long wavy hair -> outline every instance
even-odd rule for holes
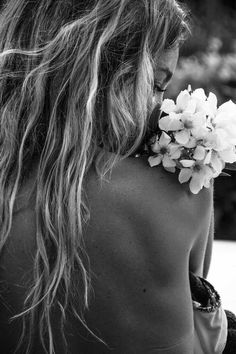
[[[31,352],[34,336],[39,337],[46,353],[55,353],[52,324],[52,309],[57,308],[60,312],[62,336],[68,310],[90,331],[85,322],[84,313],[88,309],[91,284],[88,258],[83,240],[83,225],[89,221],[89,211],[86,202],[84,182],[92,163],[96,163],[98,175],[102,178],[114,165],[117,161],[133,154],[142,142],[147,130],[148,121],[153,108],[154,60],[164,50],[178,44],[187,30],[186,13],[176,1],[172,0],[8,0],[1,10],[0,21],[0,252],[3,252],[11,230],[15,198],[34,161],[38,162],[36,201],[36,250],[34,264],[34,280],[25,299],[22,312],[12,318],[22,318],[23,330],[19,345],[23,343],[24,333],[29,334],[25,353]],[[112,152],[109,159],[104,160],[102,155],[104,151]]]

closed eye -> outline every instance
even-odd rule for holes
[[[166,92],[167,89],[162,89],[159,85],[155,84],[154,85],[154,92]]]

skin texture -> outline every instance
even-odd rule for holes
[[[192,335],[193,331],[193,316],[188,274],[189,269],[199,275],[203,275],[207,245],[212,237],[209,233],[212,208],[212,189],[204,189],[197,195],[191,195],[187,185],[180,185],[176,176],[164,171],[161,167],[149,168],[146,158],[129,158],[118,163],[110,178],[101,183],[92,168],[88,177],[86,186],[88,202],[91,212],[91,218],[84,231],[86,247],[91,262],[92,282],[93,290],[91,294],[90,309],[86,314],[86,319],[89,326],[96,334],[101,336],[112,350],[110,350],[87,335],[74,319],[69,317],[66,332],[71,353],[77,353],[79,348],[81,353],[138,353],[149,353],[188,354],[193,353]],[[20,328],[17,324],[11,326],[11,333],[6,323],[10,315],[20,310],[28,284],[32,281],[33,258],[35,251],[34,237],[35,231],[33,200],[29,203],[22,199],[15,213],[11,235],[11,241],[1,260],[1,281],[7,288],[2,287],[2,295],[11,311],[2,307],[0,329],[2,347],[6,346],[6,353],[11,353],[9,345],[15,344]],[[54,325],[57,354],[65,353],[57,330],[58,320],[55,312]],[[34,353],[43,353],[39,345],[34,349]],[[25,191],[32,187],[33,180],[25,186]]]
[[[193,327],[191,296],[189,290],[188,271],[192,270],[196,274],[202,275],[209,231],[212,203],[212,190],[205,190],[196,196],[190,194],[187,187],[179,184],[175,175],[168,174],[159,167],[151,169],[144,158],[135,160],[123,161],[112,176],[112,182],[103,182],[100,192],[92,177],[89,187],[89,198],[91,202],[91,223],[87,230],[90,236],[86,237],[88,250],[92,261],[91,265],[96,274],[95,281],[95,295],[92,310],[88,316],[89,323],[95,328],[103,328],[107,335],[107,341],[118,347],[117,352],[138,353],[191,353],[193,349],[192,337]],[[182,340],[184,341],[179,348],[175,345]],[[175,348],[164,351],[159,348],[169,348],[173,346]]]
[[[151,169],[145,156],[137,158],[127,158],[119,162],[110,175],[100,182],[93,166],[87,176],[85,189],[91,215],[90,220],[84,227],[84,238],[86,248],[91,264],[92,290],[90,300],[90,309],[84,314],[89,328],[106,342],[107,346],[96,341],[69,315],[66,327],[66,335],[68,342],[68,349],[71,353],[92,354],[104,354],[108,353],[121,354],[189,354],[193,353],[193,316],[191,296],[189,284],[189,270],[199,275],[207,274],[210,262],[213,232],[211,225],[213,205],[213,189],[204,189],[197,195],[190,194],[187,184],[180,185],[175,174],[167,173],[160,165]],[[23,186],[17,199],[10,238],[0,262],[1,298],[0,333],[0,346],[4,349],[4,353],[12,353],[20,332],[19,322],[8,325],[9,317],[21,310],[24,298],[29,285],[32,281],[33,262],[35,251],[35,227],[34,196],[29,200],[29,191],[33,188],[37,170],[36,165],[30,176]],[[158,62],[158,69],[155,75],[163,90],[168,84],[166,75],[162,69],[167,68],[173,73],[178,57],[178,50],[173,50],[166,53]],[[55,312],[53,325],[56,347],[56,354],[65,354],[58,328],[58,313]],[[32,352],[38,354],[44,352],[38,343]],[[156,103],[160,105],[163,93],[156,93]],[[157,124],[157,113],[149,123]]]

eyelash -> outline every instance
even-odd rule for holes
[[[161,89],[161,87],[159,85],[155,84],[154,87],[154,92],[158,91],[156,92],[162,92],[162,93],[166,92],[166,89]]]

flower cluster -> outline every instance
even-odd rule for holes
[[[234,163],[236,160],[236,105],[231,101],[226,102],[217,108],[217,98],[212,92],[207,97],[203,89],[198,89],[193,92],[189,86],[188,90],[181,91],[177,98],[176,103],[172,100],[168,99],[164,99],[161,109],[166,115],[159,120],[159,124],[160,132],[151,139],[151,146],[152,155],[147,158],[151,167],[162,164],[166,170],[174,173],[176,169],[180,169],[178,178],[180,183],[184,183],[190,181],[189,186],[192,193],[197,194],[204,187],[209,187],[211,179],[219,176],[224,168],[226,163]]]

